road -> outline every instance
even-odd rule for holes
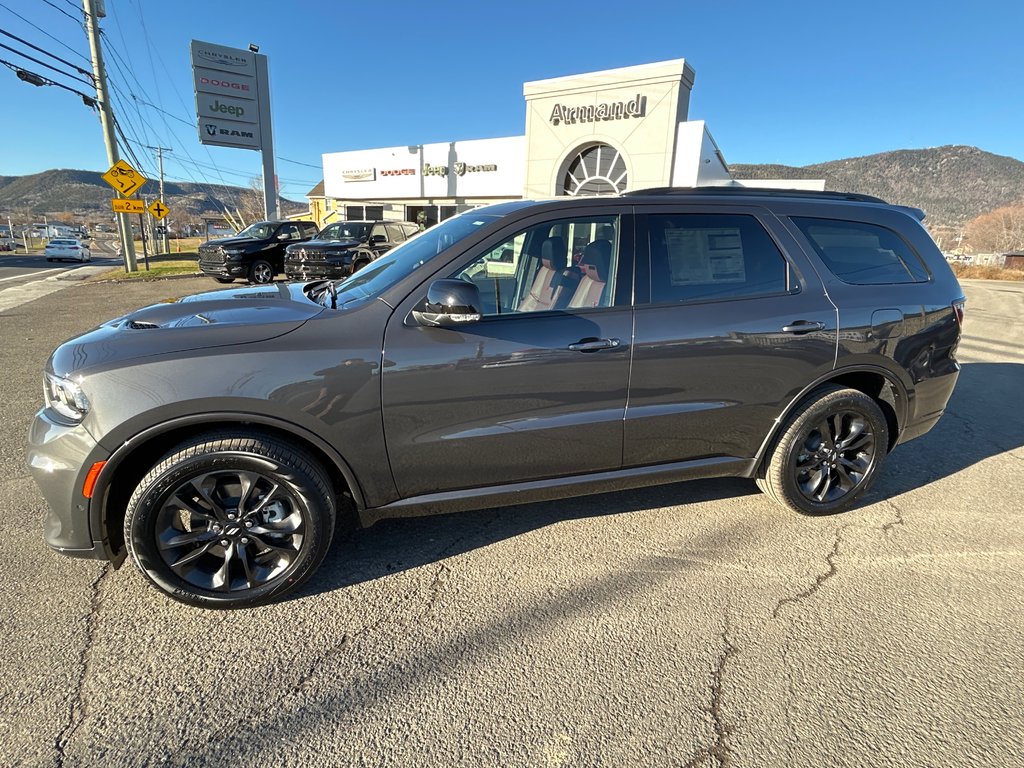
[[[0,618],[6,650],[0,682],[0,764],[32,766],[264,766],[869,766],[1024,765],[1019,739],[1024,730],[1024,525],[1024,408],[1024,284],[965,283],[968,305],[961,380],[946,416],[929,435],[895,451],[866,501],[848,514],[815,520],[780,511],[743,480],[704,481],[559,502],[383,523],[338,539],[322,569],[296,598],[263,609],[226,613],[200,611],[163,599],[132,570],[55,556],[40,541],[44,505],[24,467],[24,431],[39,402],[40,370],[49,351],[61,340],[138,305],[211,287],[209,280],[182,280],[141,284],[75,284],[60,293],[59,313],[48,298],[2,313],[6,408],[0,417],[0,556],[7,565],[0,586]]]

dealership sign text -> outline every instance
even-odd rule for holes
[[[634,117],[641,118],[646,115],[646,109],[647,97],[638,93],[634,99],[627,101],[612,102],[593,105],[571,107],[556,103],[549,118],[552,125],[584,123],[624,119]]]

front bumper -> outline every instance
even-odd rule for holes
[[[108,456],[82,425],[70,426],[61,425],[50,419],[45,408],[36,413],[29,431],[28,467],[48,506],[44,524],[44,538],[48,545],[65,555],[88,558],[109,559],[111,554],[107,545],[90,526],[90,500],[83,495],[84,483],[90,467],[96,462],[106,460]]]
[[[202,257],[198,261],[200,269],[205,275],[215,277],[245,277],[247,274],[247,266],[244,262],[236,261],[204,260]]]

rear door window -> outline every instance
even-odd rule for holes
[[[683,214],[655,214],[646,216],[651,262],[651,302],[655,304],[689,301],[710,301],[786,293],[790,286],[788,264],[775,243],[755,217],[743,214]]]
[[[869,223],[806,217],[791,217],[791,221],[799,228],[820,258],[834,275],[844,282],[856,285],[873,285],[927,282],[928,274],[920,258],[900,236],[887,228]]]

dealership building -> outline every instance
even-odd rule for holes
[[[338,220],[372,219],[417,221],[430,225],[467,209],[511,199],[613,194],[652,187],[744,184],[775,187],[823,189],[823,181],[783,180],[741,182],[734,179],[704,121],[687,119],[695,72],[684,59],[655,63],[524,83],[526,135],[329,153],[323,155],[324,181],[309,193],[310,215],[322,224]]]

